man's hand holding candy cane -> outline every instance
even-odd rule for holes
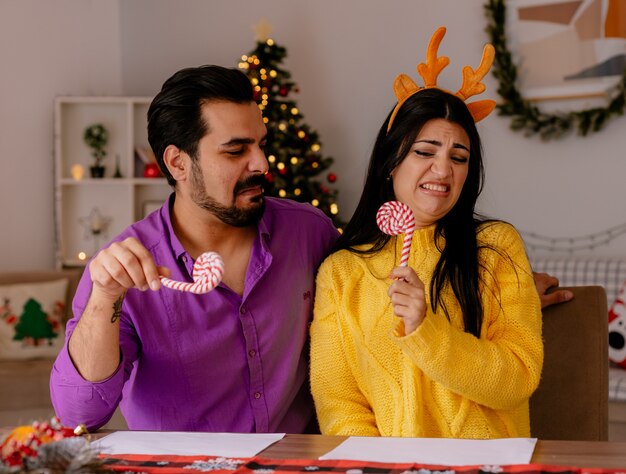
[[[69,341],[69,351],[75,366],[85,379],[91,381],[101,381],[111,376],[117,369],[120,363],[119,326],[124,295],[130,288],[158,291],[164,286],[176,290],[199,294],[209,292],[218,285],[222,278],[225,267],[220,256],[213,251],[200,255],[194,264],[193,273],[194,282],[178,282],[169,279],[170,270],[165,267],[157,266],[151,254],[137,239],[130,237],[122,241],[114,243],[99,252],[89,265],[89,270],[93,285],[90,299]]]
[[[150,289],[157,292],[161,287],[160,275],[169,276],[171,271],[164,267],[158,267],[149,251],[136,238],[130,237],[122,241],[111,244],[109,247],[102,249],[90,263],[89,269],[93,285],[93,292],[99,292],[114,300],[124,295],[128,289],[134,288],[144,291]]]
[[[390,277],[393,281],[388,290],[388,294],[391,300],[395,315],[403,319],[406,336],[411,333],[422,323],[426,313],[425,289],[423,283],[413,269],[408,266],[408,262],[412,238],[415,227],[414,215],[408,205],[398,201],[389,201],[381,206],[377,214],[377,224],[383,233],[394,236],[405,233],[400,265],[392,270]]]

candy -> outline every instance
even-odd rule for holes
[[[176,281],[165,277],[161,277],[161,282],[165,287],[176,290],[198,294],[202,294],[207,293],[213,289],[221,282],[224,271],[224,264],[220,255],[215,252],[206,252],[199,256],[193,266],[193,283]]]
[[[379,208],[376,218],[377,224],[381,231],[388,235],[394,236],[404,233],[404,238],[400,266],[407,266],[412,238],[415,228],[415,220],[412,212],[408,205],[398,201],[390,201],[385,203]]]

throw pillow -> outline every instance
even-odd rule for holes
[[[622,286],[615,301],[611,306],[609,310],[609,323],[608,327],[609,333],[609,360],[622,368],[626,368],[626,280]]]
[[[0,359],[16,359],[55,358],[64,342],[64,315],[66,311],[65,304],[68,279],[62,279],[53,281],[40,283],[26,283],[0,286]]]

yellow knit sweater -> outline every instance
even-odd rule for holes
[[[543,361],[542,327],[540,303],[522,241],[513,227],[504,223],[484,224],[478,235],[478,241],[498,250],[481,250],[480,257],[484,267],[480,271],[484,318],[480,338],[464,332],[461,310],[451,290],[445,291],[444,300],[450,316],[450,322],[441,309],[432,313],[428,289],[439,254],[434,244],[434,226],[416,231],[413,238],[409,263],[423,282],[426,290],[427,312],[423,323],[412,333],[405,336],[402,320],[394,315],[387,291],[390,284],[389,272],[399,263],[403,238],[393,238],[380,253],[367,256],[341,250],[327,258],[318,272],[314,316],[311,331],[311,387],[322,433],[337,435],[473,438],[526,437],[530,435],[528,399],[538,385]]]

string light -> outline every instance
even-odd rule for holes
[[[277,167],[280,171],[281,170],[285,168],[285,164],[281,162],[280,161],[277,165]]]
[[[299,196],[301,194],[301,190],[299,188],[295,188],[297,189],[294,189],[294,194],[295,196]]]
[[[311,166],[313,167],[311,168],[315,168],[314,169],[319,167],[319,163],[317,162],[313,162]]]
[[[272,39],[268,38],[266,41],[266,43],[269,47],[270,46],[274,45],[274,41]]]
[[[271,70],[269,73],[270,77],[274,78],[277,77],[277,72],[275,70]]]
[[[332,203],[330,206],[330,210],[331,214],[335,215],[338,214],[339,211],[338,206],[336,203]]]
[[[276,161],[276,157],[273,155],[269,155],[268,158],[268,162],[270,163],[274,163]]]
[[[287,105],[285,104],[281,104],[280,109],[281,107],[281,110],[285,111],[287,109]]]
[[[284,131],[285,131],[287,127],[286,128],[286,124],[282,123],[281,122],[278,126],[279,130]]]
[[[592,250],[603,245],[606,245],[618,237],[626,233],[626,222],[602,231],[576,237],[554,237],[546,236],[532,232],[520,231],[526,245],[532,251],[539,250],[543,250],[551,252],[567,252],[571,254],[578,251],[585,250]]]
[[[296,164],[298,163],[298,158],[294,156],[290,159],[291,164],[295,165]]]
[[[286,195],[287,194],[285,190],[284,189],[280,189],[279,192],[279,196],[284,198]]]
[[[267,117],[263,117],[263,121],[265,124],[269,123],[269,119]]]
[[[257,78],[253,78],[252,77],[251,82],[254,85],[258,85],[258,81],[259,82]]]
[[[304,131],[300,130],[297,134],[299,138],[303,138],[307,135],[306,134]]]
[[[292,115],[297,115],[299,111],[298,110],[296,107],[293,107],[290,111]]]
[[[311,146],[311,150],[314,152],[318,152],[321,148],[319,144],[316,143]]]
[[[313,199],[311,202],[311,203],[314,207],[318,207],[319,205],[319,201],[317,199]]]

